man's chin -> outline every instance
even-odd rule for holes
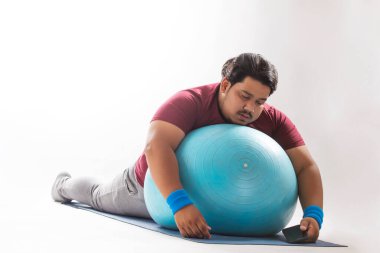
[[[250,122],[243,121],[239,120],[237,121],[233,121],[229,120],[228,122],[232,124],[236,124],[244,126],[248,125]]]
[[[231,124],[234,124],[241,125],[245,126],[251,123],[253,121],[245,121],[238,118],[237,119],[233,119],[229,118],[230,119],[226,119],[227,122]]]

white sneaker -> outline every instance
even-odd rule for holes
[[[68,173],[66,172],[62,172],[60,173],[59,173],[54,182],[51,191],[51,195],[54,201],[63,203],[68,202],[72,201],[71,200],[64,197],[59,193],[58,189],[64,181],[66,178],[66,180],[72,176]]]

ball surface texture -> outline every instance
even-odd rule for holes
[[[292,217],[296,207],[298,192],[296,176],[291,161],[279,144],[267,135],[259,131],[249,127],[232,124],[218,124],[199,128],[186,135],[176,151],[179,168],[180,180],[189,197],[202,214],[211,228],[212,233],[241,236],[262,236],[276,234],[286,226]],[[177,229],[173,213],[156,186],[148,170],[144,184],[144,197],[147,208],[154,221],[164,227],[171,229]]]

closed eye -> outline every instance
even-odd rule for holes
[[[242,95],[242,98],[246,100],[251,99],[249,98],[251,97],[247,96]]]

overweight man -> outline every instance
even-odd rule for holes
[[[202,214],[189,199],[180,181],[177,161],[175,151],[185,136],[192,130],[209,125],[226,123],[242,125],[256,129],[263,132],[271,137],[285,150],[293,165],[298,183],[299,197],[304,213],[300,223],[301,230],[308,234],[304,242],[315,242],[318,238],[323,219],[323,194],[322,183],[319,169],[308,150],[302,137],[296,127],[284,113],[265,102],[277,88],[278,76],[274,65],[259,54],[244,53],[226,61],[222,69],[222,80],[218,83],[200,86],[180,91],[167,100],[157,111],[151,120],[146,143],[144,151],[134,164],[118,173],[110,182],[101,182],[89,177],[72,178],[69,173],[63,172],[58,175],[53,184],[51,192],[53,200],[60,202],[67,202],[74,200],[91,206],[97,210],[117,214],[150,218],[144,199],[144,181],[147,170],[149,169],[153,179],[164,198],[168,200],[168,204],[173,211],[175,221],[180,232],[183,237],[210,238],[210,228]],[[177,202],[171,200],[179,198],[183,200]]]

